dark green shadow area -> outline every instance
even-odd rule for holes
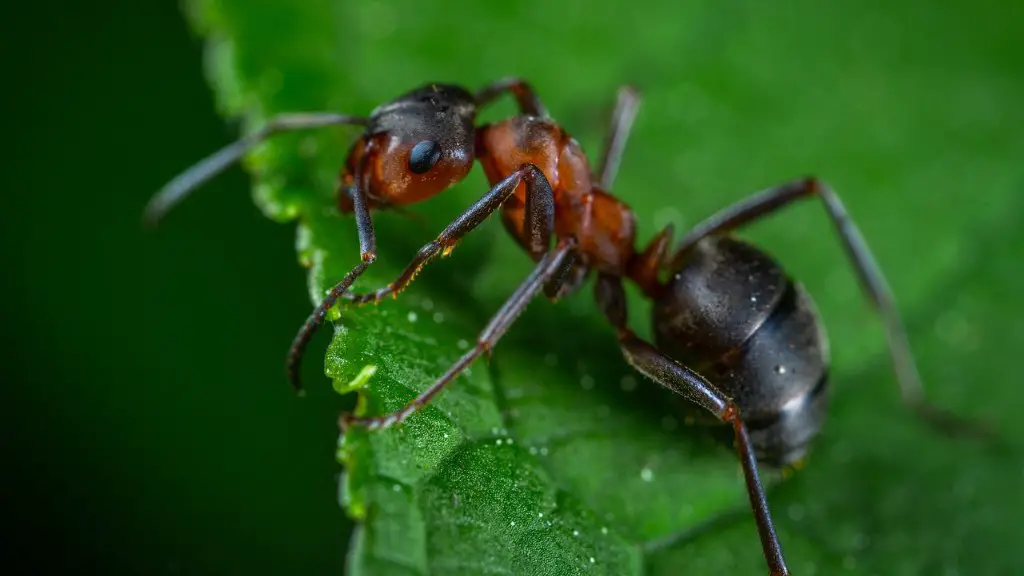
[[[65,2],[60,9],[24,3],[17,14],[3,20],[13,28],[3,90],[15,96],[6,123],[15,130],[3,172],[5,198],[3,327],[5,335],[4,516],[14,527],[13,557],[35,574],[48,565],[68,574],[320,574],[341,572],[349,527],[336,502],[335,407],[326,401],[325,385],[299,401],[283,379],[283,354],[298,323],[308,311],[304,278],[295,265],[294,228],[268,222],[248,198],[246,178],[237,170],[214,183],[156,231],[143,231],[138,220],[146,197],[176,171],[234,137],[235,131],[216,115],[201,69],[201,45],[192,38],[173,3],[116,1],[97,4]],[[322,371],[311,361],[310,379]]]

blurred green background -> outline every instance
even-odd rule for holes
[[[249,200],[246,177],[236,169],[210,185],[155,234],[138,227],[139,211],[150,193],[175,172],[232,138],[236,131],[216,115],[201,67],[202,50],[173,3],[112,2],[5,7],[5,89],[12,136],[2,177],[6,196],[4,329],[7,337],[5,519],[16,524],[15,561],[36,569],[51,564],[70,573],[341,573],[349,527],[336,503],[335,416],[341,403],[323,392],[295,401],[282,378],[282,355],[309,306],[305,274],[295,263],[293,227],[273,224]],[[338,48],[350,54],[353,113],[430,77],[476,85],[514,72],[534,79],[554,114],[592,146],[603,127],[603,112],[618,82],[637,82],[647,97],[616,190],[636,207],[645,238],[669,220],[683,226],[761,186],[812,170],[836,183],[886,270],[909,323],[932,397],[988,417],[1017,437],[1024,400],[1012,368],[1024,340],[1013,331],[1021,312],[1024,193],[1024,126],[1020,7],[991,2],[901,2],[772,3],[727,2],[565,3],[551,10],[518,3],[495,4],[460,17],[452,4],[367,2],[330,15],[349,20]],[[757,231],[819,297],[832,334],[838,385],[837,422],[825,446],[850,468],[824,467],[784,487],[779,500],[790,518],[816,515],[813,498],[889,540],[873,542],[864,573],[1002,573],[1024,565],[1012,543],[1023,532],[1005,511],[1019,508],[1022,460],[942,441],[901,418],[877,326],[865,310],[818,208],[808,206]],[[857,533],[803,535],[835,557],[866,545]],[[841,479],[851,468],[874,501],[850,497]],[[306,366],[307,380],[318,385],[323,336]],[[43,542],[43,555],[31,551],[27,542]],[[906,550],[914,557],[897,571]]]
[[[8,208],[3,234],[12,262],[5,267],[4,319],[14,370],[6,388],[17,397],[7,404],[17,432],[5,435],[15,460],[6,465],[4,500],[14,505],[21,538],[44,540],[47,553],[32,562],[53,563],[75,573],[154,574],[340,574],[350,528],[336,503],[336,405],[296,400],[283,377],[283,353],[309,307],[304,275],[296,265],[293,228],[267,221],[247,197],[247,178],[238,170],[215,182],[170,224],[153,233],[140,228],[140,211],[149,194],[180,169],[233,137],[236,132],[216,116],[201,67],[201,45],[188,30],[174,2],[123,2],[27,4],[4,22],[24,35],[7,56],[5,91],[17,98],[7,111],[18,135],[3,172]],[[326,337],[309,363],[315,371]]]

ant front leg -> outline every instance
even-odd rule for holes
[[[526,280],[522,283],[496,313],[478,336],[476,345],[455,362],[447,371],[430,386],[405,406],[392,413],[374,417],[358,417],[348,414],[342,414],[339,423],[343,430],[352,425],[356,425],[372,430],[386,428],[403,421],[415,412],[425,406],[476,359],[484,353],[489,353],[518,317],[544,287],[566,273],[566,269],[572,262],[571,254],[576,245],[575,239],[570,237],[559,241],[556,247],[542,257]]]
[[[767,216],[797,200],[812,197],[820,199],[864,290],[884,323],[891,357],[894,364],[903,401],[926,421],[942,432],[967,432],[982,436],[989,436],[993,433],[985,426],[969,421],[933,405],[927,401],[905,329],[897,312],[894,298],[885,278],[861,234],[834,190],[818,178],[806,178],[761,191],[723,210],[700,223],[689,232],[679,244],[673,264],[679,264],[700,240],[711,235],[729,232]]]
[[[375,235],[367,199],[368,181],[370,172],[367,168],[375,155],[372,146],[368,146],[366,154],[360,163],[355,180],[357,184],[352,190],[353,211],[355,216],[361,259],[360,263],[347,273],[340,282],[330,289],[297,333],[289,350],[286,362],[286,374],[295,391],[301,393],[300,369],[302,357],[309,342],[325,318],[327,313],[341,295],[346,293],[352,285],[376,259],[377,252]]]
[[[549,249],[554,226],[554,195],[549,182],[540,169],[531,163],[523,166],[498,183],[445,228],[437,238],[422,247],[407,267],[393,282],[375,291],[363,294],[346,293],[344,297],[358,304],[378,303],[389,294],[395,296],[404,289],[427,263],[439,254],[447,254],[463,236],[474,229],[499,208],[513,193],[522,181],[526,182],[525,230],[527,231],[529,252],[537,260]]]
[[[368,126],[370,119],[325,112],[321,113],[286,113],[273,117],[261,128],[214,153],[179,175],[163,187],[148,203],[143,214],[144,223],[155,225],[170,209],[198,187],[224,170],[258,145],[276,134],[340,125]],[[356,180],[359,184],[353,192],[352,197],[358,231],[361,254],[361,262],[350,271],[327,295],[300,330],[295,339],[289,352],[286,367],[288,377],[295,391],[301,391],[298,369],[305,348],[318,326],[322,323],[327,311],[376,258],[376,242],[366,196],[368,174],[367,163],[373,155],[372,146],[368,146],[358,171]]]
[[[627,318],[626,301],[621,280],[607,275],[600,275],[595,289],[599,307],[617,330],[619,343],[626,360],[641,373],[662,386],[690,400],[716,416],[721,421],[734,427],[735,446],[742,465],[748,496],[755,518],[765,558],[773,576],[783,576],[789,574],[773,523],[764,489],[759,476],[756,458],[746,425],[737,406],[721,391],[699,374],[686,366],[670,358],[649,343],[636,336],[626,325]]]
[[[529,116],[548,117],[548,112],[530,84],[522,78],[510,77],[498,80],[485,86],[476,93],[475,100],[478,108],[482,108],[490,104],[504,93],[509,93],[514,97],[521,113]]]

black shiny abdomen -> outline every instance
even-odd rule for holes
[[[813,302],[801,285],[792,281],[776,261],[756,247],[732,237],[708,237],[693,248],[681,266],[674,270],[664,295],[655,302],[653,323],[656,343],[663,352],[695,370],[735,401],[749,430],[759,461],[782,466],[801,458],[823,423],[827,405],[828,343]]]

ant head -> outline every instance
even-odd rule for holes
[[[472,167],[474,159],[474,127],[476,108],[473,95],[461,87],[442,84],[430,84],[405,94],[373,111],[366,135],[366,145],[370,148],[367,168],[368,172],[369,196],[384,204],[403,205],[414,203],[436,195],[464,179]]]

